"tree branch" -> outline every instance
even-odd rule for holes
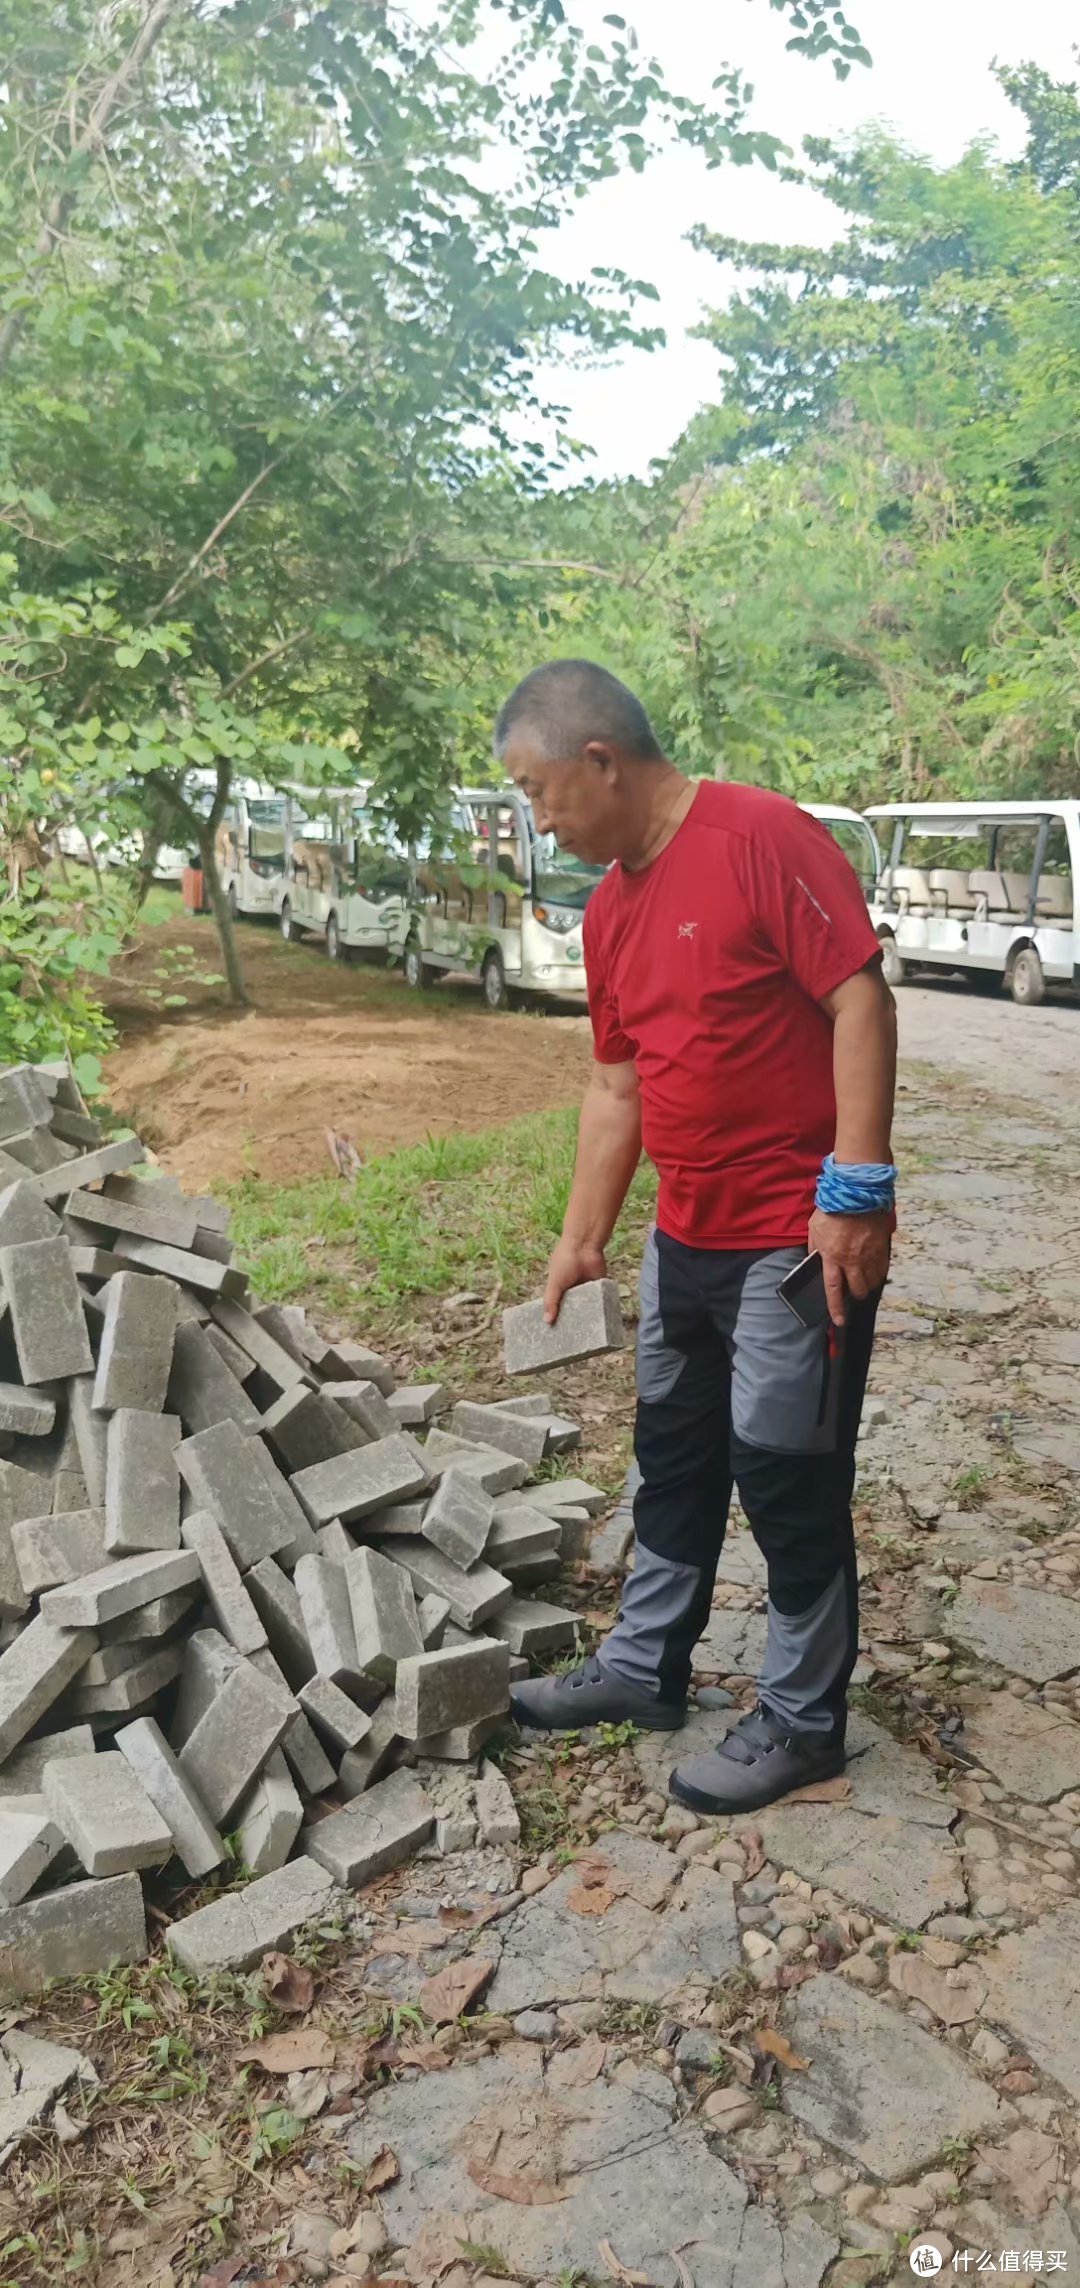
[[[309,627],[303,627],[267,650],[259,657],[252,661],[224,686],[218,695],[221,700],[229,699],[265,667],[288,651],[307,639],[314,631]]]
[[[112,114],[166,28],[168,19],[187,0],[152,0],[144,21],[124,61],[103,83],[82,132],[73,137],[70,157],[98,154]],[[38,272],[52,257],[78,200],[75,190],[55,194],[48,207],[34,250]],[[11,311],[0,325],[0,374],[6,367],[29,315],[25,308]]]
[[[216,542],[249,502],[257,490],[279,465],[281,456],[277,456],[259,471],[217,523],[163,597],[147,616],[150,622],[160,617],[175,601]]]

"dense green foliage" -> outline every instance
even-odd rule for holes
[[[732,70],[701,103],[669,91],[618,15],[608,17],[603,45],[587,44],[556,0],[447,0],[418,19],[388,0],[310,0],[284,11],[272,0],[1,1],[0,42],[0,508],[8,547],[0,562],[0,814],[13,893],[42,923],[53,900],[40,851],[63,820],[197,843],[215,893],[232,993],[243,991],[212,855],[214,829],[236,767],[278,780],[366,775],[404,829],[429,820],[480,731],[484,685],[473,671],[515,616],[540,609],[545,571],[505,561],[504,538],[570,449],[545,450],[537,365],[655,339],[644,307],[656,289],[607,269],[569,286],[544,269],[540,238],[593,183],[646,164],[659,136],[675,136],[719,161],[776,160],[775,140],[746,130],[744,83]],[[793,44],[845,71],[867,58],[836,0],[771,0],[789,19]],[[201,820],[189,799],[195,767],[216,774],[215,813]],[[472,68],[470,45],[501,26],[499,62]]]
[[[596,652],[640,685],[676,753],[694,767],[773,783],[793,793],[856,801],[994,793],[1011,796],[1080,792],[1080,104],[1032,68],[1004,82],[1028,123],[1027,155],[1013,166],[976,147],[953,169],[937,171],[875,132],[847,152],[811,145],[805,172],[844,217],[844,235],[827,249],[739,244],[700,230],[699,243],[743,273],[741,291],[703,327],[719,354],[722,403],[700,414],[654,485],[616,488],[556,505],[550,535],[596,563],[596,575],[562,579],[562,609],[576,649]]]
[[[61,822],[198,845],[209,871],[212,830],[236,769],[270,779],[366,777],[405,831],[430,822],[454,779],[482,770],[490,715],[509,682],[544,654],[592,652],[638,684],[680,760],[824,798],[1075,791],[1080,778],[1080,103],[1033,67],[1003,77],[1028,133],[1016,165],[981,147],[940,171],[875,132],[845,150],[809,145],[799,167],[836,208],[840,234],[828,249],[739,244],[699,226],[698,244],[741,275],[738,293],[702,327],[717,352],[717,395],[648,483],[591,484],[552,427],[535,378],[542,362],[650,343],[649,286],[608,270],[569,287],[543,268],[540,237],[592,183],[647,160],[672,133],[720,161],[778,162],[778,145],[747,132],[737,71],[698,104],[669,91],[617,15],[589,47],[550,0],[447,0],[423,25],[392,5],[316,0],[282,13],[268,0],[126,0],[103,12],[86,0],[0,0],[5,101],[0,116],[0,826],[10,893],[0,912],[0,1056],[98,1037],[76,975],[108,964],[131,917],[131,891],[61,881],[42,853]],[[795,46],[843,71],[869,59],[833,0],[775,0]],[[470,65],[473,35],[497,22],[504,32],[495,72]],[[190,803],[192,770],[213,773],[218,797],[208,821]],[[234,995],[243,985],[222,914],[225,963]]]

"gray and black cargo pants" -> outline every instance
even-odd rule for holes
[[[686,1696],[694,1647],[707,1625],[733,1486],[766,1561],[768,1576],[767,1646],[758,1686],[762,1704],[787,1727],[843,1739],[848,1686],[858,1647],[857,1577],[851,1508],[857,1436],[879,1297],[848,1304],[845,1329],[804,1330],[776,1293],[779,1283],[805,1252],[798,1247],[740,1252],[695,1249],[655,1231],[647,1242],[641,1280],[635,1451],[640,1481],[634,1498],[635,1556],[616,1626],[601,1648],[601,1667],[674,1703]]]

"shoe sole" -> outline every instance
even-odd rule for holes
[[[842,1755],[826,1767],[816,1769],[812,1775],[774,1793],[768,1793],[752,1798],[745,1796],[727,1798],[710,1794],[680,1780],[677,1768],[670,1775],[668,1785],[669,1796],[687,1808],[707,1816],[734,1815],[740,1812],[757,1811],[796,1793],[799,1789],[841,1775],[846,1767],[846,1756]]]
[[[627,1717],[595,1718],[583,1721],[567,1722],[550,1721],[534,1713],[511,1695],[510,1714],[519,1727],[547,1731],[583,1731],[596,1728],[599,1724],[607,1722],[614,1724],[630,1721],[637,1730],[664,1733],[684,1728],[687,1718],[685,1710],[671,1709]]]

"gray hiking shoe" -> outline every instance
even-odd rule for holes
[[[615,1724],[630,1721],[643,1730],[668,1731],[683,1727],[686,1719],[686,1702],[664,1703],[643,1690],[605,1671],[594,1654],[575,1670],[558,1677],[540,1677],[519,1682],[511,1690],[511,1713],[520,1725],[551,1730],[578,1730],[604,1722]]]
[[[817,1733],[790,1731],[760,1705],[742,1717],[718,1748],[688,1758],[670,1773],[669,1794],[681,1803],[703,1815],[731,1814],[762,1808],[799,1787],[841,1774],[846,1760],[844,1743]]]

